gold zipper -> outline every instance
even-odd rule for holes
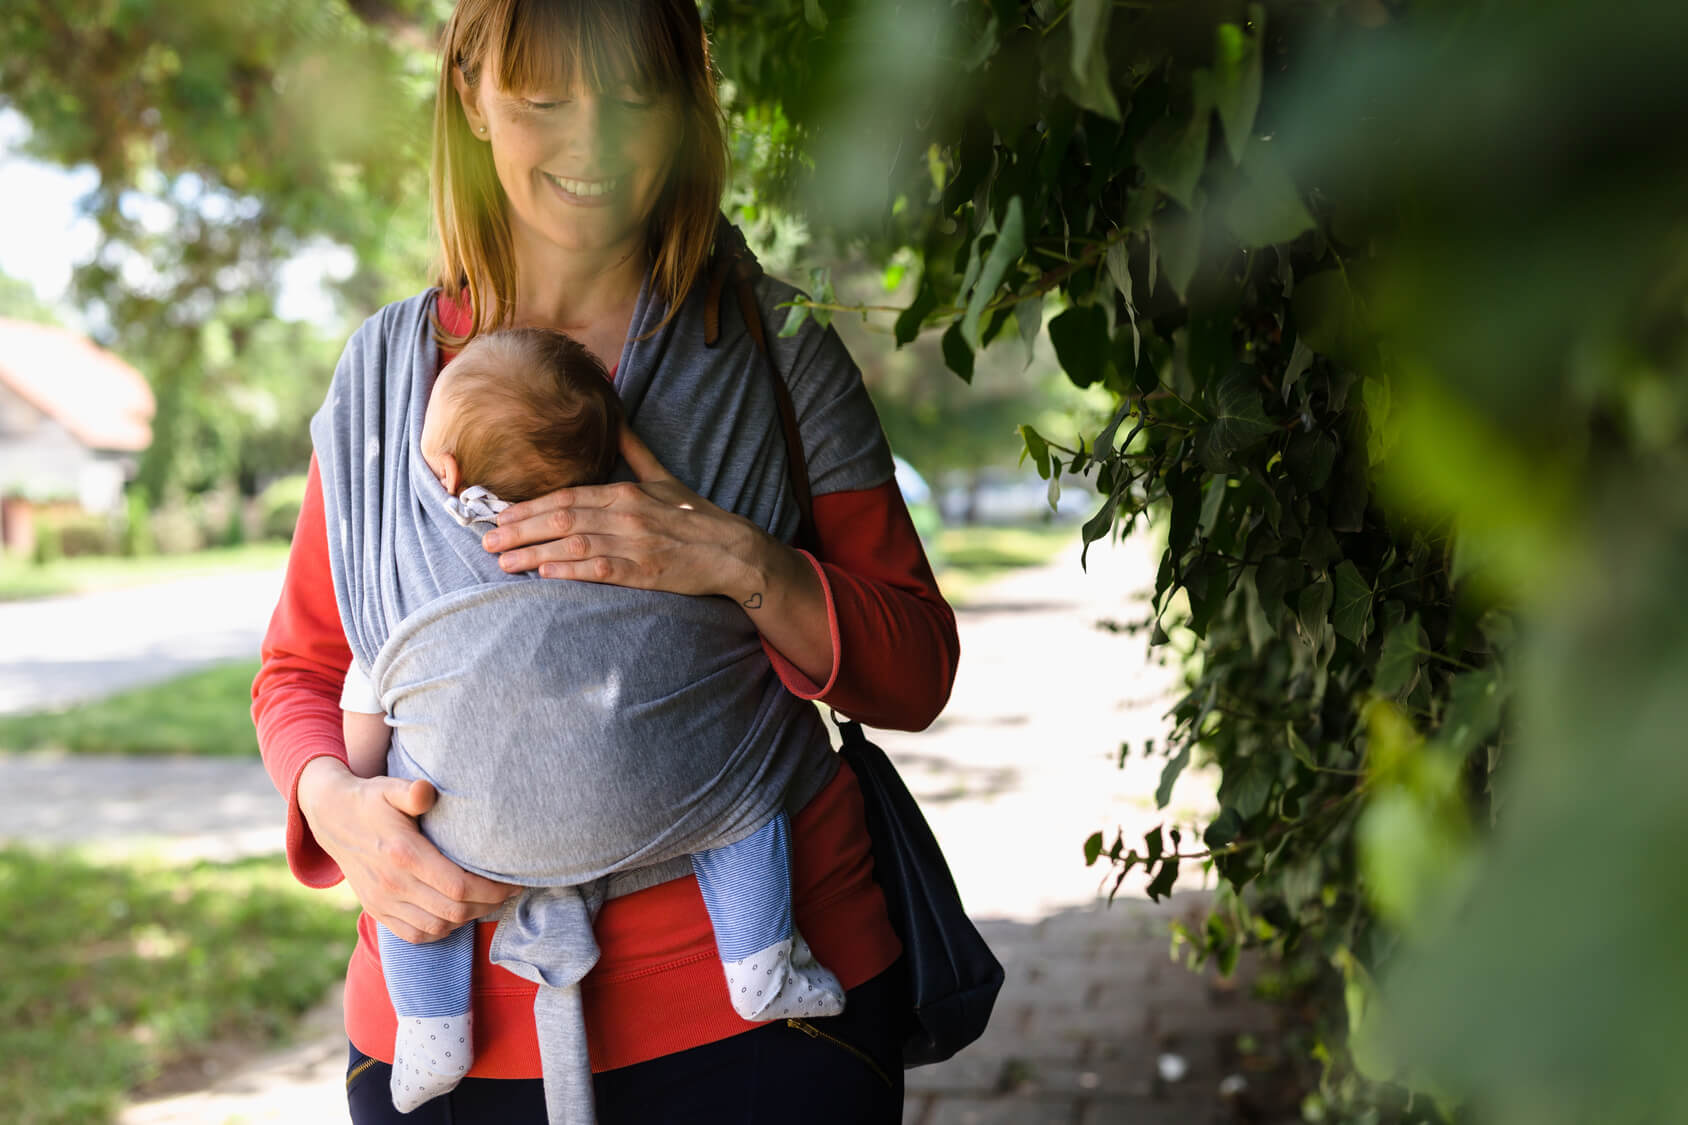
[[[360,1076],[377,1061],[373,1058],[365,1058],[364,1060],[353,1067],[346,1077],[346,1087],[349,1090],[354,1081]]]
[[[826,1040],[844,1049],[855,1056],[868,1066],[888,1087],[894,1089],[894,1085],[879,1064],[869,1055],[855,1046],[821,1030],[808,1021],[794,1018],[787,1018],[785,1022],[787,1026],[798,1030],[812,1038]]]

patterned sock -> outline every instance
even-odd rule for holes
[[[404,941],[382,926],[377,929],[384,977],[398,1018],[390,1087],[394,1107],[405,1114],[454,1088],[468,1071],[474,1058],[470,997],[473,968],[475,925],[463,925],[437,942],[412,944]]]
[[[732,1004],[742,1019],[759,1022],[788,1018],[809,1018],[841,1014],[845,1005],[844,991],[835,975],[817,962],[805,940],[793,929],[793,936],[739,961],[723,961]]]

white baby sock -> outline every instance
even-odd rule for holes
[[[454,1088],[469,1070],[473,1056],[472,1017],[467,1013],[458,1016],[436,1017],[400,1016],[398,1022],[390,1087],[393,1104],[401,1112],[407,1113]]]
[[[763,1022],[784,1018],[807,1018],[836,1015],[845,1010],[844,992],[836,976],[816,961],[809,947],[800,934],[793,930],[792,936],[741,960],[723,962],[732,1002],[736,1012],[745,1020]]]

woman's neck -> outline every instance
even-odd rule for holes
[[[534,246],[534,240],[516,240],[517,286],[514,325],[548,328],[575,336],[607,365],[618,360],[648,265],[643,240],[595,253],[572,253],[547,245]]]

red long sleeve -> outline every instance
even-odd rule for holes
[[[893,480],[877,488],[816,496],[813,503],[820,558],[809,556],[826,590],[834,660],[830,681],[819,686],[767,644],[763,645],[787,689],[802,698],[817,699],[868,726],[919,731],[932,723],[948,700],[960,653],[954,613],[943,599],[901,495]]]
[[[281,593],[261,647],[262,665],[253,685],[253,714],[262,758],[274,784],[288,799],[286,850],[292,873],[306,886],[327,887],[341,880],[340,870],[315,841],[299,809],[296,790],[299,774],[310,760],[325,755],[347,760],[339,701],[345,674],[353,660],[337,610],[330,568],[321,482],[314,455]]]

